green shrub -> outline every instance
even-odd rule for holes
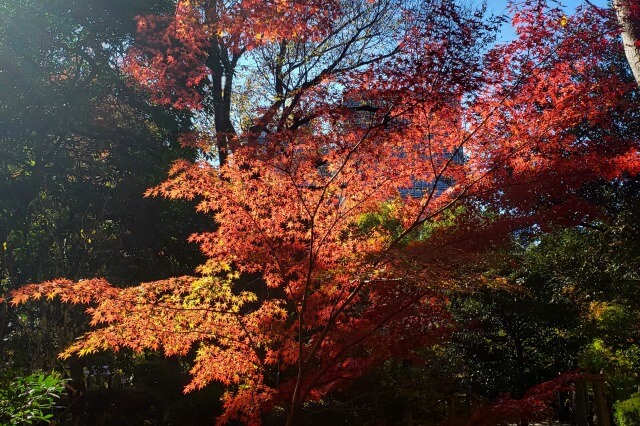
[[[626,400],[617,402],[614,407],[615,412],[614,415],[618,426],[636,426],[640,425],[640,393],[636,393]]]
[[[64,380],[56,373],[48,374],[37,373],[27,376],[17,376],[13,374],[5,374],[0,380],[0,426],[13,425],[32,424],[44,422],[49,423],[52,416],[51,411],[64,388]]]

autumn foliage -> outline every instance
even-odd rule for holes
[[[124,65],[133,79],[150,91],[155,103],[200,110],[204,118],[182,142],[202,148],[203,162],[176,161],[167,180],[148,191],[148,195],[198,200],[198,209],[215,220],[216,230],[191,236],[209,260],[194,275],[120,289],[100,279],[72,282],[64,279],[24,287],[13,294],[14,303],[45,297],[87,305],[95,327],[62,355],[112,349],[162,349],[167,355],[197,352],[187,392],[216,381],[227,385],[222,423],[234,419],[256,424],[264,410],[284,406],[290,423],[297,422],[304,402],[316,400],[388,358],[412,356],[412,350],[437,341],[450,330],[446,296],[457,289],[457,272],[487,248],[507,239],[512,232],[530,226],[579,221],[592,212],[578,195],[585,183],[639,172],[638,143],[624,131],[637,105],[628,78],[614,69],[620,53],[610,18],[586,8],[562,23],[562,13],[539,0],[515,7],[516,40],[485,49],[494,27],[479,11],[467,10],[447,0],[412,1],[209,1],[178,1],[175,15],[140,17],[139,36]],[[401,196],[420,184],[419,196]]]
[[[504,396],[498,399],[494,404],[485,406],[476,411],[469,423],[475,426],[490,426],[500,424],[516,424],[523,421],[530,422],[544,422],[553,416],[553,407],[558,401],[558,392],[570,392],[575,391],[575,383],[580,381],[601,379],[596,376],[578,372],[568,372],[560,375],[552,380],[541,383],[529,389],[521,399],[515,399],[509,396]]]

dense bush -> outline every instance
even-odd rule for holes
[[[636,393],[629,399],[616,403],[614,408],[615,412],[614,414],[616,422],[619,426],[634,426],[640,424],[640,393]]]
[[[64,382],[59,375],[54,373],[49,375],[41,374],[32,374],[28,376],[19,376],[7,374],[0,379],[0,425],[31,424],[50,421],[53,416],[51,412],[64,387]]]

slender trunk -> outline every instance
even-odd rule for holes
[[[413,411],[412,404],[410,399],[407,399],[404,404],[402,414],[402,425],[405,426],[412,426],[414,425],[413,416]]]
[[[526,391],[525,378],[524,351],[523,342],[515,337],[514,344],[516,352],[516,363],[518,374],[518,394],[521,398]],[[526,419],[521,419],[519,422],[519,426],[528,426],[530,422]]]
[[[587,400],[588,402],[586,383],[582,380],[575,383],[575,402],[576,418],[576,422],[578,426],[587,426]]]
[[[221,39],[214,37],[208,51],[208,56],[205,63],[211,72],[210,76],[211,80],[210,86],[212,99],[212,109],[214,120],[216,139],[220,166],[225,165],[229,154],[230,142],[235,138],[235,131],[231,119],[231,95],[233,87],[233,83],[234,69],[237,63],[239,56],[231,57],[227,48]],[[209,12],[207,19],[211,22],[216,22],[218,18],[217,10],[214,6]]]
[[[75,356],[70,359],[69,365],[71,378],[71,384],[76,391],[84,393],[86,391],[86,387],[84,374],[83,363],[80,359]]]
[[[300,419],[301,421],[300,414],[300,407],[301,409],[300,404],[296,402],[296,403],[292,404],[288,414],[285,426],[295,426],[300,424]]]
[[[597,419],[597,426],[610,426],[609,412],[607,402],[604,393],[604,380],[598,380],[593,382],[594,397]]]
[[[84,401],[87,401],[83,397],[86,391],[86,385],[84,373],[83,362],[78,357],[74,356],[69,361],[70,374],[71,376],[72,399],[70,402],[70,406],[66,409],[70,410],[72,418],[71,423],[74,425],[79,425],[82,419],[82,415],[84,410]],[[83,398],[82,400],[78,400],[79,398]]]
[[[631,0],[613,0],[613,6],[616,12],[618,21],[621,28],[621,35],[625,54],[630,66],[637,84],[640,86],[640,44],[638,46],[640,29],[640,16],[635,16],[631,7]]]

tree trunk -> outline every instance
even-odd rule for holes
[[[70,358],[69,364],[71,379],[71,384],[76,391],[82,393],[86,392],[86,386],[84,374],[83,363],[78,357],[74,356]]]
[[[402,415],[402,425],[405,426],[412,426],[414,425],[413,414],[413,410],[411,398],[408,398],[405,402],[403,406]]]
[[[594,396],[597,418],[597,426],[610,426],[609,413],[608,407],[606,399],[604,395],[604,381],[597,380],[593,384]]]
[[[82,415],[84,410],[84,404],[86,400],[83,395],[86,391],[86,385],[84,373],[83,363],[76,355],[70,358],[69,364],[71,379],[71,386],[73,389],[72,398],[67,409],[69,409],[71,414],[71,422],[74,426],[79,425],[82,419]]]
[[[587,405],[588,397],[586,383],[582,380],[576,382],[575,387],[575,398],[576,420],[576,424],[579,426],[588,426],[587,417]]]
[[[286,422],[286,426],[295,426],[300,424],[300,405],[296,403],[294,403],[291,407],[288,414]]]
[[[631,0],[614,0],[613,4],[621,30],[622,41],[624,46],[624,51],[632,71],[637,84],[640,86],[640,47],[637,43],[639,42],[640,22],[638,11],[632,9],[631,4]]]

